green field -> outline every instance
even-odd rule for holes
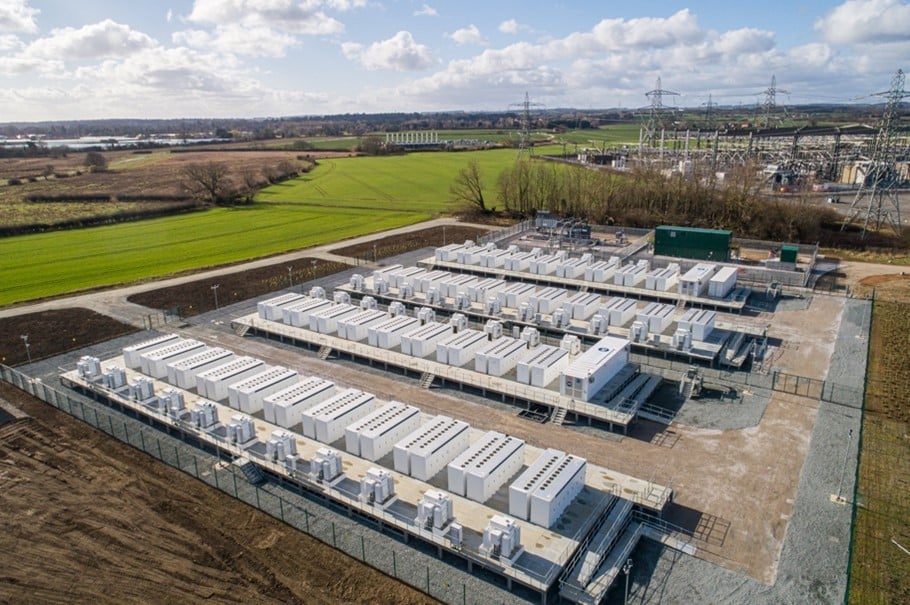
[[[0,239],[0,306],[74,291],[164,276],[183,271],[236,262],[413,224],[455,209],[448,190],[458,172],[473,158],[482,164],[490,196],[493,200],[496,175],[517,157],[514,150],[497,150],[485,152],[412,154],[403,156],[348,158],[321,161],[318,167],[301,178],[263,189],[255,205],[211,210],[137,222]]]

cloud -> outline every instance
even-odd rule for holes
[[[348,59],[357,61],[366,68],[372,70],[390,69],[400,71],[418,71],[427,69],[437,63],[427,46],[417,43],[408,31],[400,31],[394,37],[366,46],[354,43],[348,43],[342,44],[342,51]]]
[[[240,25],[245,27],[260,26],[295,34],[318,35],[329,35],[343,32],[344,25],[321,10],[321,3],[314,1],[296,2],[292,0],[269,0],[265,2],[257,0],[195,0],[192,11],[187,19],[192,22],[209,23],[218,26]],[[360,5],[359,1],[346,2],[342,0],[337,0],[328,4],[332,8]]]
[[[4,0],[0,5],[0,32],[10,32],[33,33],[38,30],[37,24],[34,17],[39,14],[40,10],[29,7],[27,0]]]
[[[127,56],[140,50],[157,46],[152,38],[125,25],[108,19],[101,22],[76,29],[70,27],[52,30],[48,36],[34,41],[25,49],[24,54],[31,57],[69,59],[82,59]]]
[[[527,27],[520,24],[514,19],[510,19],[499,23],[498,29],[501,33],[508,34],[515,34]]]
[[[474,44],[483,45],[487,43],[487,41],[482,35],[476,25],[472,24],[467,27],[459,29],[447,36],[460,45]]]
[[[814,25],[815,29],[820,32],[828,42],[839,44],[874,44],[910,41],[910,4],[897,0],[847,0],[816,21]]]
[[[16,56],[0,56],[0,74],[9,75],[35,74],[52,75],[60,74],[64,68],[63,62],[58,60],[51,60],[18,55]]]
[[[283,57],[289,47],[297,44],[297,40],[292,36],[262,26],[244,27],[237,25],[218,26],[214,33],[200,30],[187,30],[176,32],[172,35],[173,42],[178,45],[184,45],[203,50],[209,49],[227,53],[257,57]]]
[[[413,16],[420,16],[433,17],[438,16],[438,12],[433,8],[426,4],[423,4],[421,8],[413,12]]]
[[[168,23],[172,22],[173,18],[174,18],[174,14],[172,9],[168,9],[166,12],[165,18]]]

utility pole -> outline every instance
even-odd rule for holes
[[[28,362],[30,364],[32,363],[32,359],[30,353],[30,346],[28,333],[23,335],[21,335],[21,339],[23,340],[27,356]]]
[[[218,300],[217,291],[220,286],[220,284],[216,284],[210,287],[211,291],[212,290],[214,297],[215,309],[218,310],[219,308]]]
[[[289,278],[289,287],[293,287],[292,274],[292,267],[290,266],[287,267]]]

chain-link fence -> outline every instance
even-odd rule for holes
[[[227,458],[228,454],[206,447],[191,435],[182,435],[178,428],[163,425],[156,427],[130,415],[73,392],[59,390],[0,363],[0,379],[26,392],[123,442],[232,496],[386,574],[419,590],[444,603],[456,605],[527,602],[539,601],[539,593],[515,584],[507,590],[504,578],[474,568],[475,573],[466,573],[466,561],[451,556],[444,560],[435,557],[436,547],[414,539],[406,547],[388,534],[373,530],[359,522],[357,517],[340,505],[333,510],[332,503],[322,500],[318,504],[313,501],[317,496],[308,493],[296,484],[270,481],[258,486],[251,484]]]

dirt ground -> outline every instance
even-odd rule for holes
[[[341,603],[434,603],[433,599],[401,584],[247,505],[140,453],[5,384],[0,387],[0,398],[11,401],[33,417],[0,425],[0,484],[4,499],[0,515],[0,603],[184,603],[201,602],[334,604]]]

